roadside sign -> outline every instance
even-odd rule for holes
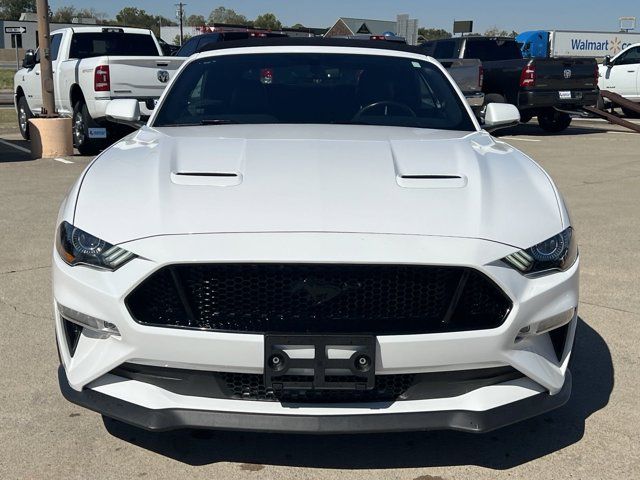
[[[4,27],[5,34],[25,34],[27,30],[26,27],[22,26],[16,27]]]

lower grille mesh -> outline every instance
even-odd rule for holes
[[[511,307],[511,302],[497,286],[481,273],[467,268],[406,265],[286,264],[180,264],[162,268],[143,281],[125,300],[129,310],[136,321],[148,325],[235,332],[274,333],[337,333],[408,334],[495,328],[503,322]]]
[[[397,400],[413,383],[415,376],[410,374],[402,375],[382,375],[376,376],[375,386],[373,390],[356,391],[352,390],[312,390],[274,391],[265,387],[263,375],[255,374],[221,373],[221,377],[230,393],[232,398],[236,399],[266,401],[317,402],[331,402],[335,403],[350,402],[361,402],[390,401]],[[288,378],[292,381],[309,381],[308,377],[300,377],[296,379]],[[337,376],[336,381],[343,381]]]

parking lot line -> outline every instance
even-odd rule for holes
[[[17,145],[14,144],[1,139],[0,138],[0,143],[7,146],[11,147],[23,152],[31,154],[29,153],[31,153],[30,149]]]
[[[613,131],[609,131],[606,133],[613,134],[631,135],[638,135],[638,133],[630,132]]]
[[[61,158],[54,158],[54,160],[59,162],[61,163],[68,164],[72,164],[75,162]]]

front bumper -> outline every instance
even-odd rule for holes
[[[153,409],[116,398],[92,389],[77,391],[70,387],[63,366],[58,368],[58,378],[62,393],[68,401],[120,421],[148,430],[159,431],[188,428],[247,431],[330,434],[416,431],[449,429],[477,433],[487,432],[536,416],[564,405],[570,397],[572,384],[571,375],[567,370],[565,381],[560,391],[554,395],[543,392],[484,411],[458,410],[448,410],[421,412],[345,415],[293,415],[289,414],[204,410],[184,408],[169,408]]]
[[[561,406],[570,388],[568,366],[577,320],[579,262],[568,270],[539,278],[526,278],[498,260],[514,252],[517,248],[484,240],[393,235],[300,233],[284,234],[227,234],[154,237],[121,245],[140,256],[115,272],[105,272],[83,267],[69,267],[54,251],[53,278],[56,330],[63,368],[61,387],[67,399],[107,415],[147,428],[163,429],[183,426],[269,430],[338,432],[348,423],[350,431],[360,431],[450,428],[485,431]],[[389,403],[317,405],[206,398],[179,394],[142,382],[119,377],[110,373],[124,363],[219,372],[258,374],[264,373],[264,335],[162,328],[135,323],[123,300],[144,279],[158,269],[173,263],[240,262],[310,262],[320,263],[368,263],[456,265],[476,268],[492,279],[510,298],[514,306],[503,324],[494,329],[413,335],[377,335],[375,375],[415,374],[510,366],[524,375],[521,379],[477,389],[460,396]],[[67,343],[57,304],[115,324],[122,335],[105,338],[83,331],[72,356]],[[548,333],[515,341],[522,328],[554,317],[568,311],[574,312],[559,353]],[[359,419],[347,422],[354,415]]]

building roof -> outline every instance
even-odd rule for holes
[[[370,19],[365,19],[346,17],[341,17],[337,20],[342,20],[349,29],[355,34],[361,33],[375,35],[381,35],[387,32],[397,33],[397,21],[390,21]]]

